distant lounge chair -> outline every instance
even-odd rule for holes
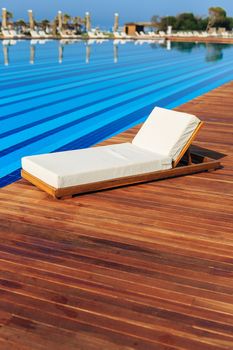
[[[138,38],[142,39],[146,39],[152,37],[150,35],[145,33],[142,31],[141,30],[139,34],[137,31],[135,33]]]
[[[150,35],[145,33],[146,32],[140,31],[140,36],[143,37],[148,37]]]
[[[109,37],[110,36],[106,35],[102,32],[98,31],[97,33],[96,31],[97,38],[100,39],[108,39]]]
[[[36,186],[57,198],[132,184],[162,179],[195,173],[212,169],[216,169],[220,167],[219,161],[205,159],[202,156],[193,154],[189,151],[189,147],[203,123],[194,115],[168,110],[156,107],[152,112],[132,141],[132,143],[126,143],[48,154],[31,156],[22,158],[22,177],[26,179]]]
[[[75,32],[69,31],[60,31],[60,33],[59,33],[61,38],[64,39],[77,39],[81,37],[75,34],[73,33]]]
[[[163,31],[159,31],[159,36],[161,37],[165,37],[166,35],[167,34]]]
[[[119,32],[121,33],[117,32],[112,33],[114,34],[114,38],[117,39],[121,40],[123,39],[125,41],[131,41],[132,37],[127,34],[124,32]]]
[[[123,39],[131,39],[131,36],[125,33],[126,32],[121,32],[120,34]]]
[[[2,28],[1,31],[4,38],[14,38],[14,36],[9,30],[5,29]]]
[[[31,37],[34,38],[38,39],[41,38],[40,34],[36,31],[31,29],[30,32]]]
[[[94,32],[90,31],[88,31],[88,37],[91,39],[99,39],[98,35]]]
[[[61,38],[68,39],[72,38],[71,37],[70,35],[63,32],[58,33],[60,34]]]
[[[9,30],[9,33],[15,38],[23,38],[26,36],[23,34],[19,34],[14,30]]]
[[[122,37],[120,33],[118,32],[114,32],[113,35],[114,33],[114,38],[118,39],[122,39]]]
[[[161,37],[159,35],[154,32],[150,31],[149,33],[148,31],[148,35],[152,37],[152,38],[156,38]]]
[[[41,30],[37,33],[39,34],[41,38],[50,38],[53,36],[49,34],[48,34],[43,30]]]

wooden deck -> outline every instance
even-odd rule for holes
[[[193,37],[183,36],[185,37],[177,36],[171,36],[167,35],[165,39],[170,40],[176,42],[200,42],[204,43],[223,44],[233,44],[233,38],[231,37],[227,38],[221,37]]]
[[[210,350],[233,349],[233,141],[233,82],[188,103],[177,109],[198,115],[207,124],[200,133],[196,145],[205,153],[221,159],[224,169],[209,173],[205,173],[96,193],[60,201],[53,199],[24,181],[20,181],[0,190],[0,350],[35,350],[39,349],[76,350],[154,349],[159,350]],[[108,142],[123,142],[132,138],[136,128],[116,137]]]

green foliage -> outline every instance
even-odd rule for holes
[[[209,13],[210,17],[212,17],[216,19],[221,18],[225,18],[226,16],[226,12],[223,8],[219,7],[213,7],[209,8]]]
[[[223,57],[224,50],[229,49],[231,46],[227,44],[220,44],[204,43],[184,42],[172,42],[171,45],[172,45],[172,49],[181,52],[190,53],[197,49],[201,47],[205,48],[206,55],[205,58],[206,62],[215,62],[221,60]],[[150,45],[152,49],[157,49],[159,45],[155,44]]]
[[[152,15],[151,21],[152,23],[156,23],[160,22],[160,17],[158,15],[154,15],[153,17]]]
[[[159,26],[159,30],[166,31],[168,26],[173,26],[171,27],[176,28],[176,24],[177,20],[176,17],[172,16],[166,16],[168,17],[163,17],[160,19]]]
[[[9,20],[13,18],[13,13],[8,11],[6,13],[7,20]]]
[[[212,7],[210,8],[209,9],[209,18],[208,22],[207,29],[209,29],[212,27],[225,27],[225,23],[228,27],[229,25],[228,21],[226,21],[226,12],[223,8],[219,7]]]
[[[17,26],[23,27],[21,26],[26,26],[26,22],[22,19],[17,20],[15,23]]]
[[[177,16],[176,26],[176,30],[193,30],[197,29],[198,25],[198,21],[196,17],[191,13],[183,13]]]
[[[207,30],[213,27],[220,28],[218,27],[223,27],[228,30],[232,30],[233,26],[233,18],[227,16],[226,12],[223,8],[219,7],[210,7],[209,10],[209,17],[204,18],[202,17],[196,16],[192,13],[182,13],[176,16],[170,16],[160,17],[156,15],[152,17],[151,21],[157,25],[158,30],[166,31],[168,26],[172,26],[173,30],[177,31],[200,30]]]
[[[63,16],[63,22],[65,26],[66,27],[67,27],[72,18],[69,14],[65,13]]]
[[[208,17],[206,18],[199,18],[198,22],[198,26],[197,30],[205,31],[208,25],[208,19],[209,21]]]
[[[41,27],[45,30],[50,24],[50,21],[46,19],[43,19],[40,23]]]
[[[214,26],[214,27],[218,28],[223,27],[221,28],[226,28],[227,30],[231,30],[233,27],[233,18],[226,17],[224,18],[219,18],[219,19],[215,21]]]

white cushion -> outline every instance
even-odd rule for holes
[[[22,168],[29,173],[51,186],[57,188],[62,188],[107,180],[162,170],[168,169],[172,167],[170,158],[162,156],[158,154],[147,151],[129,143],[124,143],[115,145],[95,147],[85,149],[48,154],[31,156],[22,158]]]
[[[196,128],[200,121],[196,116],[190,114],[184,113],[179,112],[156,107],[151,113],[135,137],[132,142],[134,145],[142,148],[149,151],[158,153],[175,160],[178,156]]]

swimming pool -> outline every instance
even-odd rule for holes
[[[158,43],[109,41],[105,42],[27,41],[5,41],[0,42],[0,87],[1,91],[0,108],[0,188],[20,178],[19,170],[21,156],[87,147],[133,126],[144,120],[154,106],[173,108],[233,79],[233,46],[216,44],[176,43]]]

